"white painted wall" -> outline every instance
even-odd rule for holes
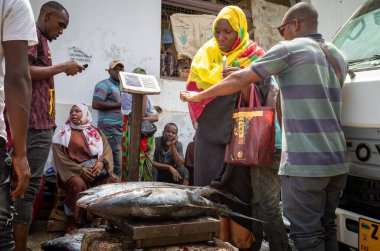
[[[80,101],[91,105],[93,89],[96,83],[109,76],[105,70],[112,59],[119,58],[124,59],[126,71],[129,71],[138,66],[144,67],[150,74],[159,76],[160,64],[161,15],[161,0],[109,0],[105,1],[83,0],[58,0],[68,11],[70,15],[70,22],[68,28],[64,31],[63,35],[49,45],[51,50],[54,64],[69,61],[68,49],[74,45],[93,57],[86,72],[73,77],[68,77],[64,74],[60,74],[55,77],[56,89],[56,103],[61,104],[71,104]],[[40,7],[47,0],[32,0],[31,4],[37,19]]]
[[[322,33],[326,40],[331,41],[335,34],[361,4],[365,3],[368,0],[309,0],[305,2],[310,2],[317,9],[319,16],[319,29],[320,33]]]
[[[160,71],[161,12],[161,0],[109,0],[105,1],[83,0],[57,0],[67,9],[70,15],[70,24],[61,37],[49,44],[52,54],[53,64],[69,61],[68,48],[75,46],[92,56],[89,66],[83,73],[70,78],[63,74],[55,75],[56,99],[56,122],[59,129],[68,118],[68,112],[72,104],[78,102],[84,102],[91,107],[93,90],[96,83],[109,76],[105,70],[111,60],[116,57],[124,59],[126,71],[130,71],[137,66],[145,68],[149,74],[159,77]],[[182,142],[185,150],[188,143],[192,138],[194,134],[186,104],[179,100],[179,91],[185,89],[185,81],[160,79],[162,91],[161,95],[151,97],[155,104],[161,106],[164,111],[159,115],[158,130],[155,136],[161,136],[164,125],[169,122],[173,122],[179,125],[179,138]],[[32,0],[31,4],[36,18],[38,17],[40,6],[48,0]],[[96,125],[98,112],[91,109]]]
[[[156,104],[161,104],[163,111],[159,116],[159,120],[157,124],[158,130],[155,135],[160,137],[162,134],[163,128],[167,123],[172,122],[176,123],[179,129],[179,140],[182,142],[184,150],[185,151],[188,144],[192,139],[195,133],[191,121],[188,111],[188,107],[187,103],[180,101],[179,96],[179,92],[186,89],[186,81],[163,79],[162,77],[160,80],[161,94],[158,96],[151,96],[152,101]]]

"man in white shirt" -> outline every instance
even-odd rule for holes
[[[18,198],[23,197],[29,182],[30,174],[29,167],[26,156],[26,139],[31,98],[31,81],[29,72],[28,55],[28,46],[37,43],[37,38],[33,15],[30,4],[28,0],[0,0],[0,25],[1,29],[0,60],[1,65],[5,60],[5,73],[3,67],[0,67],[0,202],[0,250],[4,251],[13,250],[14,246],[11,221],[12,217],[11,202]],[[10,160],[5,150],[6,138],[6,133],[3,112],[5,104],[4,100],[5,96],[7,105],[9,121],[13,138],[12,169],[12,180],[10,176],[11,170]]]

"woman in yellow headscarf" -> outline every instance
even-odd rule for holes
[[[224,162],[224,157],[226,145],[230,141],[232,116],[235,105],[236,94],[208,99],[200,103],[189,103],[189,110],[192,121],[196,129],[194,163],[194,185],[200,186],[213,185],[221,189],[226,189],[243,201],[250,203],[251,195],[249,167],[228,167]],[[186,90],[199,92],[219,83],[225,77],[234,71],[250,66],[252,62],[264,55],[264,51],[254,42],[250,40],[247,31],[247,21],[244,13],[238,6],[227,6],[220,11],[213,24],[213,37],[200,48],[193,60]],[[247,221],[223,219],[222,229],[220,238],[229,241],[239,248],[249,248],[253,241],[251,230],[251,222]],[[250,208],[221,201],[228,204],[232,210],[251,216]],[[248,100],[249,90],[245,90],[242,95]]]
[[[229,219],[223,218],[220,238],[229,242],[239,248],[252,248],[249,250],[260,250],[264,229],[271,250],[288,250],[288,242],[279,207],[279,178],[276,174],[278,169],[263,168],[259,167],[249,168],[242,166],[234,166],[224,163],[225,148],[230,139],[232,128],[231,124],[233,111],[237,94],[205,100],[201,103],[189,103],[189,111],[196,130],[194,158],[194,184],[200,186],[210,185],[228,192],[234,195],[244,202],[251,205],[253,210],[249,206],[238,204],[220,197],[221,203],[228,205],[232,211],[262,219],[269,223],[263,225],[244,220],[233,217]],[[213,33],[214,37],[203,45],[194,58],[187,86],[187,91],[202,91],[219,83],[225,77],[234,71],[247,67],[254,61],[264,55],[264,51],[248,38],[246,18],[242,10],[234,6],[227,6],[221,10],[213,24]],[[265,105],[270,105],[271,97],[269,89],[277,85],[272,77],[255,84],[259,91],[263,106],[264,100],[269,101]],[[242,91],[245,102],[249,99],[249,88]],[[251,229],[254,233],[256,240],[253,244]],[[223,67],[223,58],[226,58],[226,66]]]
[[[200,92],[218,83],[231,72],[248,66],[254,61],[264,55],[264,51],[254,42],[250,40],[247,31],[247,21],[244,13],[239,7],[233,6],[227,6],[222,9],[216,18],[213,24],[213,33],[214,37],[204,44],[197,53],[192,62],[191,69],[187,85],[187,90]],[[202,103],[189,103],[189,110],[191,118],[195,128],[197,129],[195,143],[195,157],[194,184],[201,186],[209,185],[212,179],[218,176],[224,165],[224,157],[225,147],[230,138],[231,132],[231,121],[235,100],[236,94],[206,100]],[[226,69],[223,69],[223,56],[226,60]]]

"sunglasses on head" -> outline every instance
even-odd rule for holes
[[[288,22],[285,22],[287,23],[280,25],[282,26],[277,27],[277,29],[282,37],[284,36],[285,27],[289,24],[294,22],[297,21],[298,23],[303,22],[303,19],[297,18],[296,18]]]

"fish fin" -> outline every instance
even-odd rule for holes
[[[204,186],[206,187],[201,187],[197,188],[200,190],[196,191],[195,192],[195,193],[199,193],[202,197],[212,200],[211,197],[212,195],[217,194],[226,198],[230,200],[243,205],[250,206],[250,204],[242,201],[237,197],[229,192],[228,192],[224,190],[220,190],[211,186]]]
[[[262,223],[266,224],[267,222],[260,220],[256,218],[251,217],[241,214],[234,212],[231,211],[230,215],[233,216],[246,219],[253,221],[261,222]]]
[[[224,191],[222,191],[218,190],[218,194],[224,197],[240,204],[250,206],[250,203],[246,203],[244,202],[234,195],[228,192]]]

